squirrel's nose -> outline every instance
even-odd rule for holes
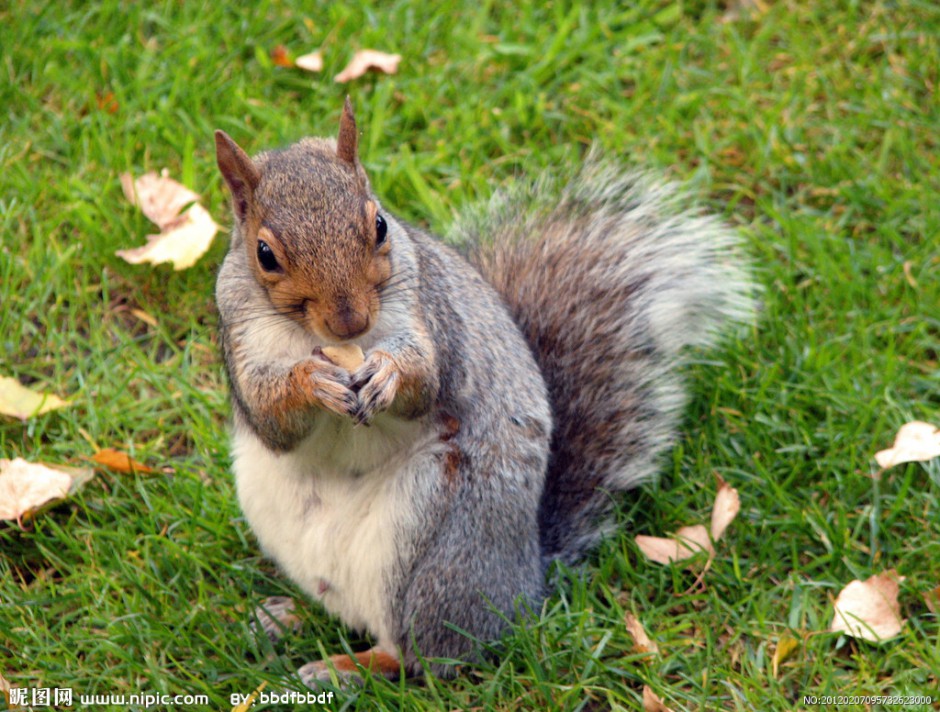
[[[369,326],[369,317],[368,312],[359,312],[350,307],[348,303],[343,303],[325,320],[327,328],[337,337],[341,339],[351,339],[365,332]]]

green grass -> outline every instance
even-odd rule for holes
[[[226,236],[188,272],[125,264],[114,252],[140,243],[152,227],[122,197],[118,174],[165,168],[198,191],[218,222],[228,222],[227,198],[215,168],[211,130],[221,127],[251,151],[334,132],[344,95],[351,94],[363,132],[362,153],[377,191],[395,212],[444,233],[454,214],[515,174],[575,163],[592,141],[629,162],[691,183],[703,203],[743,230],[765,291],[758,326],[691,369],[694,396],[682,439],[664,466],[664,477],[624,504],[624,529],[548,600],[538,623],[507,638],[503,656],[450,682],[398,683],[370,679],[360,691],[339,693],[332,708],[637,709],[646,682],[675,710],[802,710],[802,695],[928,694],[940,700],[939,624],[920,596],[940,584],[940,470],[938,464],[901,466],[875,480],[873,456],[909,418],[940,422],[940,207],[940,10],[929,0],[759,3],[730,17],[723,3],[638,1],[625,10],[561,2],[513,5],[489,2],[332,4],[307,11],[272,1],[244,11],[223,3],[124,4],[14,3],[0,6],[0,374],[72,399],[71,407],[27,421],[0,421],[0,456],[77,464],[100,447],[116,447],[173,472],[141,477],[102,473],[74,499],[39,518],[28,531],[0,526],[0,672],[16,686],[72,688],[80,694],[206,693],[214,709],[229,709],[229,696],[278,682],[300,664],[361,641],[313,606],[303,608],[303,632],[275,648],[249,633],[249,611],[266,594],[299,595],[260,554],[238,510],[228,469],[226,390],[218,355],[212,291]],[[739,489],[744,504],[701,588],[688,592],[695,576],[642,560],[631,534],[660,534],[707,517],[717,472]],[[903,634],[874,646],[826,633],[840,586],[890,567],[902,573]],[[331,79],[359,46],[401,52],[401,72],[340,86]],[[327,66],[320,76],[272,66],[267,53],[281,43],[297,55],[322,46]],[[622,622],[625,610],[638,614],[662,650],[655,659],[636,655]],[[773,675],[772,652],[785,634],[801,644]],[[154,317],[156,328],[134,315],[135,309]]]

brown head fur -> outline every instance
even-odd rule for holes
[[[391,275],[391,235],[387,236],[383,244],[377,245],[376,217],[379,211],[357,153],[357,130],[348,98],[341,118],[338,142],[324,139],[305,139],[283,150],[263,153],[251,160],[224,132],[216,131],[217,162],[233,197],[237,234],[242,238],[255,279],[264,287],[274,307],[326,341],[340,341],[356,337],[371,328],[379,314],[379,288]],[[264,262],[258,252],[263,242],[271,253]]]

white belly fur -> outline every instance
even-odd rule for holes
[[[407,422],[380,415],[370,427],[356,427],[336,417],[323,416],[309,437],[291,453],[277,454],[267,449],[246,427],[236,428],[233,445],[234,467],[239,500],[244,513],[262,547],[302,589],[353,628],[369,630],[381,647],[394,647],[389,594],[390,582],[402,553],[396,550],[397,533],[419,525],[422,495],[435,488],[439,477],[439,441],[433,427],[423,420]]]

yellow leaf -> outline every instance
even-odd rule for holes
[[[779,665],[791,656],[793,652],[799,648],[800,642],[795,638],[787,634],[783,634],[777,642],[772,660],[772,670],[774,679],[778,677]]]
[[[38,393],[23,386],[14,378],[0,377],[0,413],[23,420],[68,405],[68,401],[63,400],[55,395]]]

